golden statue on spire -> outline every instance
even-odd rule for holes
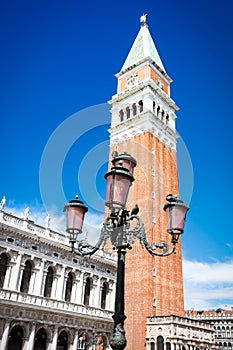
[[[140,18],[140,21],[142,25],[145,25],[146,24],[146,20],[147,14],[143,14]]]

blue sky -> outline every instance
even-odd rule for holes
[[[233,73],[232,65],[233,59],[233,25],[232,20],[233,4],[231,0],[204,2],[200,0],[193,1],[121,0],[116,2],[102,1],[91,1],[11,0],[0,3],[0,34],[1,55],[0,75],[1,157],[0,196],[6,195],[8,209],[17,213],[29,205],[31,209],[31,215],[37,218],[44,213],[41,186],[51,195],[46,199],[53,208],[58,223],[62,222],[63,196],[58,197],[55,188],[56,181],[61,181],[65,199],[69,201],[79,190],[85,201],[84,179],[97,180],[98,203],[90,205],[99,211],[92,211],[89,220],[98,221],[104,196],[105,185],[101,181],[106,165],[108,153],[108,136],[106,129],[109,120],[106,103],[116,91],[116,80],[114,76],[121,68],[140,27],[139,18],[142,13],[147,13],[149,28],[167,72],[174,80],[170,94],[180,108],[177,121],[177,130],[185,144],[190,156],[194,177],[192,197],[183,242],[184,270],[186,301],[188,307],[216,307],[233,304],[233,241],[231,229],[232,167],[232,134],[233,118],[231,105]],[[57,142],[50,148],[51,135],[57,136],[60,131],[66,138],[66,149],[62,149],[63,142]],[[64,129],[75,121],[78,125],[79,135],[71,141],[71,132]],[[45,168],[41,167],[42,155],[50,157]],[[56,159],[61,165],[59,172],[55,174]],[[99,165],[95,170],[91,168],[91,159]],[[42,179],[40,184],[40,168],[42,173]],[[206,276],[201,282],[199,276]]]

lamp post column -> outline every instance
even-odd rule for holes
[[[115,312],[113,316],[114,324],[114,328],[112,334],[110,338],[110,344],[113,350],[123,350],[126,346],[126,342],[127,344],[124,327],[124,322],[126,318],[124,311],[124,299],[125,277],[125,259],[127,244],[123,241],[125,241],[125,234],[124,229],[122,226],[116,230],[121,230],[118,233],[118,240],[119,244],[116,248],[118,257],[117,266],[117,280],[116,285],[115,308]]]

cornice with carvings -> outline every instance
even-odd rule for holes
[[[50,331],[53,331],[53,327],[65,328],[71,330],[71,329],[76,330],[92,330],[94,323],[95,328],[109,333],[112,329],[112,320],[110,316],[108,319],[105,319],[91,316],[83,315],[76,315],[59,310],[55,311],[50,309],[47,311],[42,310],[39,308],[34,307],[34,310],[29,310],[23,306],[14,306],[14,308],[7,306],[2,305],[1,308],[0,324],[3,323],[6,318],[12,325],[21,324],[24,328],[29,326],[28,331],[32,324],[38,329],[43,323],[44,328],[52,327]],[[0,332],[0,339],[2,334]]]
[[[125,100],[129,97],[135,96],[138,92],[142,93],[143,90],[148,87],[151,89],[155,96],[156,98],[156,95],[160,97],[161,100],[165,102],[167,106],[176,111],[180,109],[179,108],[171,98],[157,85],[150,79],[139,83],[131,89],[127,89],[111,97],[113,98],[107,102],[112,105],[116,103],[122,102],[125,98]],[[143,95],[141,95],[142,99]]]
[[[129,119],[122,124],[118,124],[112,127],[108,130],[111,136],[110,139],[110,144],[113,145],[123,142],[128,139],[131,139],[146,132],[148,132],[165,144],[169,148],[175,151],[176,149],[176,140],[178,136],[174,131],[169,128],[169,126],[165,126],[163,122],[158,118],[154,116],[151,112],[146,112]]]

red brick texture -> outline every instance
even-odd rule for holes
[[[145,349],[146,317],[152,315],[184,315],[183,281],[182,274],[182,262],[181,247],[179,242],[177,249],[177,253],[167,257],[158,257],[152,256],[137,242],[133,245],[133,249],[127,252],[126,257],[126,276],[125,299],[125,308],[127,318],[125,324],[128,350],[140,350]],[[130,190],[129,198],[127,204],[127,209],[131,210],[137,202],[140,209],[139,214],[145,225],[147,239],[150,244],[154,241],[164,240],[171,242],[166,230],[165,214],[163,210],[166,195],[170,193],[177,194],[178,190],[176,159],[176,154],[150,133],[147,132],[128,140],[123,143],[118,145],[118,153],[126,151],[137,159],[137,166],[134,173],[135,181]],[[110,151],[110,160],[111,158],[111,153],[115,148]],[[155,218],[155,223],[153,223],[153,215]]]

